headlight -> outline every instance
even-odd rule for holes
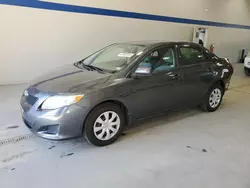
[[[69,95],[71,96],[57,95],[59,96],[54,96],[50,97],[44,101],[43,105],[42,103],[41,109],[45,109],[49,110],[50,109],[55,109],[66,106],[74,104],[78,102],[82,99],[83,95]]]

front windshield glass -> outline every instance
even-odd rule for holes
[[[99,51],[90,56],[83,60],[84,65],[89,65],[97,67],[110,72],[116,72],[121,70],[134,60],[136,58],[138,58],[146,47],[142,45],[126,44],[114,44]]]

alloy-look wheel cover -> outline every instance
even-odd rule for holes
[[[100,140],[105,141],[109,140],[115,136],[118,132],[120,127],[120,118],[118,114],[116,112],[112,111],[108,111],[103,113],[95,120],[94,127],[93,129],[95,137]]]
[[[209,104],[211,108],[215,108],[218,107],[219,103],[220,104],[222,96],[221,90],[217,88],[213,90],[210,95],[209,100]]]

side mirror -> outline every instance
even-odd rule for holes
[[[152,72],[152,67],[148,66],[139,66],[132,75],[133,78],[139,78],[144,77],[151,76]]]

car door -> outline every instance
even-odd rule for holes
[[[132,86],[133,94],[132,93],[133,107],[133,114],[136,118],[140,118],[160,113],[160,112],[174,108],[177,106],[183,93],[182,90],[182,82],[180,69],[177,62],[176,50],[174,46],[166,46],[151,51],[135,68],[134,72],[139,69],[142,70],[151,66],[152,70],[150,75],[138,77],[134,79]]]
[[[179,61],[183,78],[183,83],[184,81],[183,87],[185,88],[186,94],[185,100],[187,104],[188,103],[198,102],[198,100],[202,100],[208,88],[209,83],[211,79],[211,63],[207,57],[204,53],[203,49],[197,45],[192,45],[188,44],[186,45],[179,45],[178,53],[179,57]]]

